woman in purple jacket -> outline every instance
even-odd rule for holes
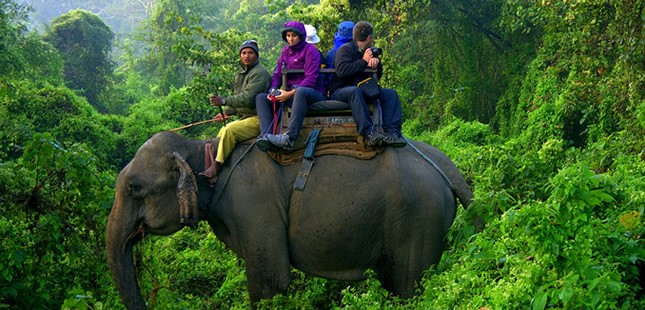
[[[276,151],[280,148],[287,151],[292,149],[294,141],[298,138],[307,109],[308,104],[320,101],[327,100],[324,89],[317,85],[320,66],[320,53],[315,46],[305,41],[306,31],[303,23],[295,21],[288,21],[282,31],[282,39],[289,44],[283,48],[272,76],[272,82],[270,92],[256,95],[256,108],[260,123],[261,133],[257,140],[257,147],[263,151]],[[282,133],[273,132],[274,125],[274,114],[281,104],[291,106],[291,118],[286,132]],[[282,85],[282,67],[284,63],[288,69],[304,69],[304,73],[292,74],[287,75],[286,85]],[[273,100],[278,104],[274,105]]]

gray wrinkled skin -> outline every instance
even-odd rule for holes
[[[118,176],[114,205],[109,218],[107,232],[108,263],[121,296],[128,309],[144,309],[145,303],[140,292],[132,259],[132,248],[140,238],[142,230],[149,234],[169,235],[183,228],[181,217],[197,206],[187,206],[186,202],[194,201],[191,174],[196,176],[200,218],[206,219],[219,239],[246,261],[248,289],[251,304],[284,291],[289,284],[290,266],[311,274],[332,279],[361,280],[368,268],[374,270],[384,287],[392,293],[405,297],[412,296],[424,270],[440,261],[444,245],[444,238],[455,217],[457,198],[466,206],[472,198],[472,193],[462,175],[448,158],[434,147],[418,142],[411,142],[440,166],[455,186],[457,197],[437,171],[408,146],[403,148],[386,148],[382,154],[371,160],[360,160],[343,156],[321,156],[317,158],[304,190],[298,199],[292,190],[300,165],[281,166],[255,147],[245,155],[234,170],[228,183],[224,181],[249,145],[239,145],[220,169],[216,189],[218,199],[213,202],[209,212],[205,212],[210,190],[207,181],[196,173],[204,169],[204,141],[191,141],[172,133],[162,131],[146,142]]]

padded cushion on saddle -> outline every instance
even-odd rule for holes
[[[363,143],[363,137],[359,137],[358,140],[346,141],[320,140],[315,149],[314,154],[315,157],[326,155],[335,155],[348,156],[363,160],[368,160],[375,157],[384,151],[384,147],[369,147]],[[293,151],[286,153],[281,153],[267,152],[268,155],[278,163],[283,166],[290,165],[302,160],[306,146],[303,144],[298,144]],[[248,145],[253,144],[256,140],[255,138],[239,142],[238,144]]]
[[[375,157],[384,151],[384,147],[370,147],[366,145],[362,142],[340,142],[320,143],[315,147],[314,156],[317,157],[325,155],[337,155],[348,156],[363,160],[367,160]],[[303,147],[288,153],[278,153],[268,152],[269,156],[282,165],[290,165],[300,161],[303,157],[305,148]]]
[[[344,102],[335,100],[325,100],[317,102],[313,103],[308,106],[308,111],[328,111],[333,112],[333,110],[346,110],[350,109],[350,107],[349,103]]]

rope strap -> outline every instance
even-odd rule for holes
[[[217,196],[216,200],[214,198],[216,192],[215,188],[212,189],[207,202],[206,206],[208,211],[210,211],[212,207],[211,205],[214,201],[218,201],[223,191],[230,179],[234,170],[240,162],[251,149],[255,146],[256,142],[255,140],[244,152],[240,157],[232,166],[229,173],[225,179],[223,184],[221,188],[222,189]]]
[[[424,154],[408,140],[409,139],[404,138],[406,141],[408,146],[415,150],[418,154],[435,168],[447,183],[452,191],[456,192],[455,188],[453,184],[447,176],[441,169],[437,164]]]

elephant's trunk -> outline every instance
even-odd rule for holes
[[[142,231],[140,227],[140,220],[137,216],[138,212],[133,212],[127,208],[121,195],[122,185],[117,184],[117,189],[115,197],[115,201],[107,225],[107,235],[106,239],[107,247],[107,257],[112,277],[115,282],[121,297],[127,309],[145,309],[146,307],[144,300],[141,295],[139,286],[134,266],[132,250],[134,245],[142,238]]]

